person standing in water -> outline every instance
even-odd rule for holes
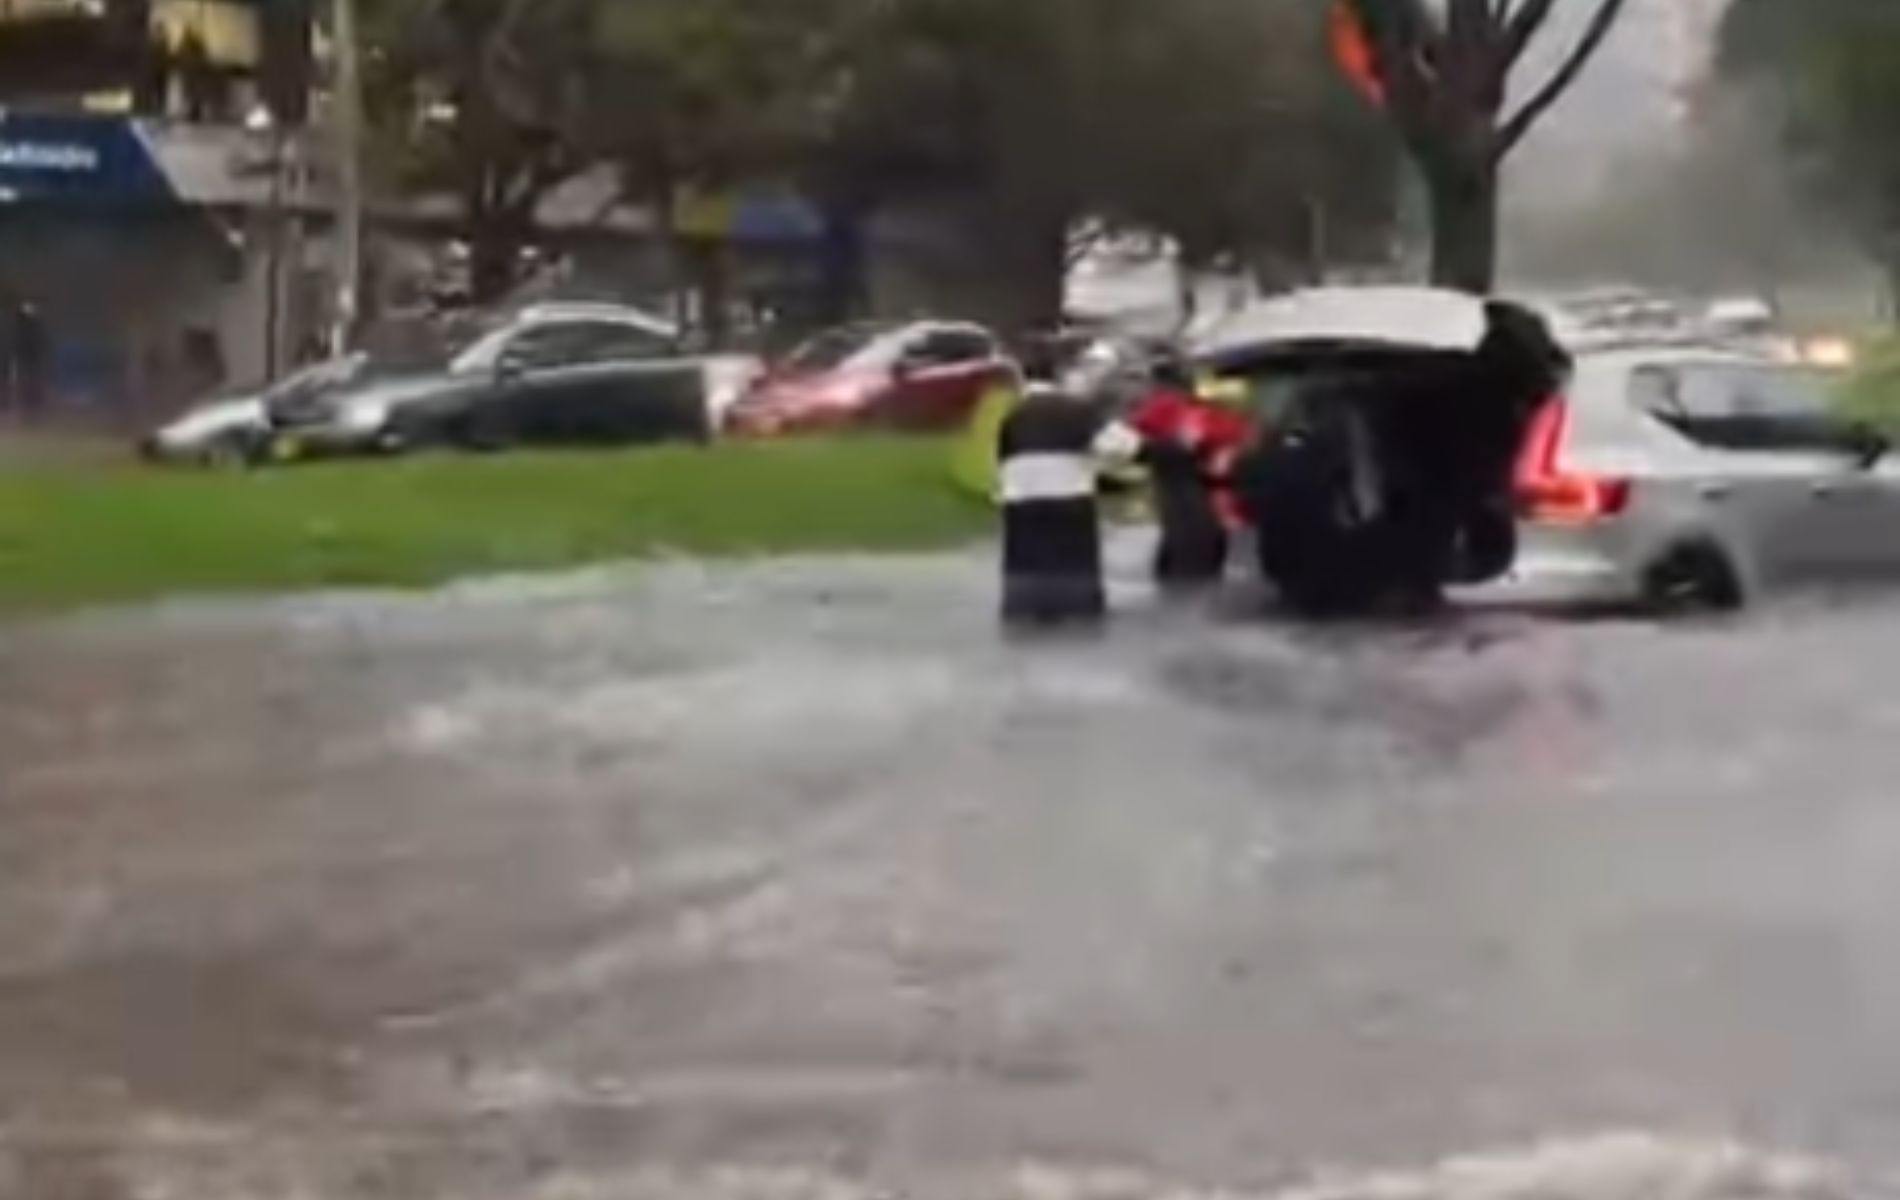
[[[1154,368],[1152,388],[1127,419],[1127,425],[1140,442],[1140,459],[1150,472],[1161,537],[1153,568],[1156,583],[1165,593],[1195,592],[1219,584],[1227,569],[1230,545],[1229,527],[1238,521],[1230,493],[1232,463],[1248,441],[1252,428],[1237,404],[1219,402],[1215,383],[1201,388],[1183,363],[1167,361]]]

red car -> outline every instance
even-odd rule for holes
[[[965,424],[989,387],[1018,380],[1019,369],[993,334],[978,326],[944,321],[900,324],[863,324],[840,327],[815,337],[774,367],[729,411],[728,428],[741,435],[768,435],[849,428],[886,428],[921,431],[952,430]]]

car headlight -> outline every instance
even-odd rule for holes
[[[1800,347],[1801,359],[1811,366],[1833,369],[1844,369],[1854,366],[1858,357],[1855,346],[1848,339],[1830,336],[1812,338]]]
[[[372,404],[358,404],[347,407],[343,414],[341,424],[348,433],[365,434],[380,432],[387,423],[389,412],[387,406]]]
[[[704,365],[703,374],[708,412],[714,424],[720,424],[753,390],[762,372],[756,362],[736,359],[711,360]]]

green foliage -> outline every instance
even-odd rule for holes
[[[1756,99],[1779,122],[1789,150],[1814,192],[1851,220],[1873,252],[1891,267],[1900,261],[1900,140],[1893,137],[1893,115],[1900,110],[1900,7],[1863,0],[1736,0],[1724,23],[1720,63],[1730,79],[1757,86]]]
[[[1170,233],[1198,261],[1236,250],[1304,261],[1323,241],[1363,251],[1386,238],[1395,215],[1397,146],[1378,119],[1348,88],[1327,59],[1323,6],[1241,0],[1178,0],[1168,20],[1100,25],[1108,43],[1099,50],[1105,94],[1094,105],[1102,124],[1098,187],[1110,215]]]
[[[894,551],[954,545],[979,533],[989,516],[950,486],[941,441],[865,439],[722,445],[711,449],[431,458],[302,467],[255,474],[169,472],[70,458],[55,466],[0,465],[0,609],[38,609],[143,599],[169,594],[276,591],[325,586],[426,586],[461,576],[673,553],[724,555],[830,550]]]
[[[586,151],[621,166],[631,192],[666,204],[682,188],[713,190],[763,178],[782,178],[796,172],[805,154],[823,135],[837,86],[837,41],[847,9],[845,0],[646,0],[634,3],[593,0],[600,8],[598,48],[606,64],[593,80],[591,112],[569,131]]]
[[[1900,339],[1890,338],[1863,348],[1860,362],[1839,393],[1838,402],[1845,415],[1878,429],[1892,437],[1900,437]]]
[[[570,132],[591,112],[595,99],[589,83],[606,69],[599,48],[600,0],[365,0],[361,23],[367,48],[365,84],[381,176],[401,188],[454,194],[473,252],[474,287],[479,298],[490,298],[512,284],[516,250],[531,236],[535,209],[547,191],[583,165]]]
[[[1323,8],[1302,0],[873,0],[367,0],[374,100],[389,158],[404,182],[456,189],[475,240],[519,241],[545,188],[582,164],[615,163],[631,196],[664,207],[684,193],[776,180],[865,211],[897,198],[980,197],[995,229],[998,267],[1059,265],[1062,235],[1074,219],[1090,214],[1175,234],[1197,257],[1310,244],[1310,214],[1324,208],[1330,228],[1347,244],[1378,241],[1391,221],[1392,148],[1376,122],[1340,86],[1322,44]]]
[[[1376,118],[1345,91],[1323,49],[1323,9],[1305,0],[1181,0],[1164,6],[1136,0],[890,0],[873,11],[863,51],[847,57],[841,106],[819,161],[848,195],[956,197],[972,207],[996,271],[1039,279],[1046,304],[1073,247],[1065,236],[1082,217],[1170,235],[1198,262],[1225,256],[1306,260],[1319,241],[1314,225],[1326,224],[1336,246],[1383,249],[1394,216],[1394,146]]]

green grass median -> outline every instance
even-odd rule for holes
[[[952,546],[982,533],[988,515],[947,480],[948,446],[939,441],[865,438],[599,453],[542,453],[338,463],[245,473],[203,473],[98,461],[0,462],[0,610],[37,610],[183,594],[262,592],[345,586],[425,586],[465,576],[669,554],[720,556],[828,551],[902,551]]]

